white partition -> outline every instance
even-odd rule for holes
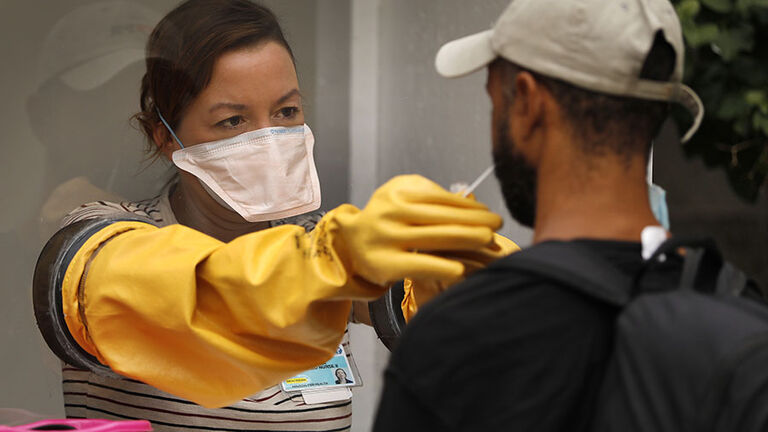
[[[0,137],[2,152],[0,159],[0,361],[0,408],[24,409],[48,417],[63,415],[59,362],[48,350],[37,330],[32,310],[31,280],[36,258],[46,239],[56,230],[60,217],[79,204],[97,199],[140,199],[154,196],[171,176],[171,168],[161,161],[150,165],[145,161],[143,136],[129,124],[129,119],[138,109],[139,84],[144,69],[141,59],[105,78],[105,82],[89,90],[74,90],[61,76],[84,61],[119,51],[98,35],[121,31],[119,14],[65,19],[67,15],[93,3],[110,4],[109,0],[1,0],[0,11],[0,53],[3,59],[0,75]],[[323,208],[328,209],[348,200],[347,181],[348,150],[349,0],[323,0],[321,9],[315,0],[271,0],[263,2],[277,13],[296,56],[300,82],[306,101],[307,120],[317,137],[316,158],[323,191]],[[180,1],[176,0],[124,0],[128,11],[146,15],[141,31],[148,35],[157,20]],[[129,47],[142,52],[145,40],[137,37]]]
[[[353,203],[362,207],[376,187],[398,174],[413,173],[421,174],[447,187],[454,182],[471,182],[491,164],[490,103],[485,93],[485,74],[481,72],[469,77],[456,80],[442,79],[434,70],[434,57],[440,45],[452,39],[489,28],[508,0],[466,1],[462,0],[352,0],[352,55],[350,125],[350,196]],[[381,343],[374,340],[370,328],[356,327],[351,331],[359,365],[366,380],[366,390],[354,394],[353,431],[367,431],[378,400],[388,353]],[[530,242],[532,232],[521,227],[509,218],[495,178],[491,177],[475,191],[477,198],[506,218],[502,232],[524,246]]]

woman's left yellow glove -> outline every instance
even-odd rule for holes
[[[521,250],[514,242],[498,234],[494,234],[493,243],[476,251],[451,254],[450,258],[460,261],[464,266],[465,270],[464,277],[469,275],[485,267],[494,261],[515,252]],[[423,305],[442,292],[450,285],[434,279],[428,279],[406,278],[404,282],[404,297],[401,304],[403,315],[407,323],[417,313],[419,306]]]

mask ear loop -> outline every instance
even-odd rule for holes
[[[185,147],[180,140],[176,135],[159,110],[156,106],[156,110],[158,114],[161,121],[176,141],[179,145],[181,149],[184,149]]]

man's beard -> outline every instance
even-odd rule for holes
[[[524,159],[522,155],[515,150],[513,141],[509,137],[509,125],[506,119],[497,128],[495,137],[497,141],[493,148],[493,157],[495,164],[495,174],[499,182],[506,205],[512,216],[517,222],[526,227],[533,228],[536,209],[536,190],[537,176],[536,169]]]

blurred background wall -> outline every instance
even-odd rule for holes
[[[61,38],[62,18],[80,8],[103,0],[0,0],[0,55],[4,62],[0,72],[0,141],[4,153],[0,160],[0,383],[0,406],[26,409],[47,416],[63,415],[59,366],[37,332],[31,306],[31,277],[37,255],[63,214],[83,202],[100,199],[153,197],[170,176],[169,167],[161,162],[149,165],[144,161],[142,136],[127,123],[138,106],[138,86],[144,67],[140,61],[126,66],[96,88],[84,91],[71,88],[60,78],[63,71],[76,65],[67,63],[96,50],[87,38],[100,30],[77,24],[68,33],[75,42]],[[438,77],[433,66],[435,52],[446,41],[489,28],[509,1],[421,0],[264,0],[280,18],[297,58],[300,83],[305,98],[307,121],[317,135],[316,159],[323,189],[324,210],[348,201],[362,207],[375,188],[396,174],[420,173],[447,187],[453,182],[472,182],[490,163],[490,104],[485,93],[483,72],[451,81]],[[686,161],[675,138],[676,130],[669,124],[656,144],[655,181],[668,190],[673,230],[685,234],[712,233],[735,262],[768,283],[768,213],[765,196],[755,205],[744,204],[732,195],[721,172],[708,170],[698,161]],[[369,431],[381,385],[381,376],[388,354],[369,327],[352,325],[352,347],[366,386],[355,390],[353,431]],[[475,191],[478,199],[506,218],[502,232],[525,247],[532,235],[509,218],[493,176]],[[177,0],[125,0],[135,12],[147,15],[147,31]]]

